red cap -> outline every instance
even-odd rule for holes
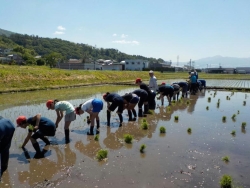
[[[53,100],[48,100],[46,103],[47,108],[50,109],[50,107],[53,102]]]
[[[105,92],[103,95],[103,96],[104,101],[107,95]]]
[[[25,121],[26,121],[26,117],[24,116],[19,116],[16,120],[17,126],[20,126],[24,120]]]
[[[165,81],[164,83],[163,81],[161,85],[166,85]]]
[[[137,78],[135,82],[136,83],[142,82],[141,78]]]

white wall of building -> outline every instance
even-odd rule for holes
[[[125,65],[125,70],[135,70],[140,71],[144,69],[142,68],[148,68],[149,64],[149,62],[145,60],[135,59],[137,60],[124,60],[123,62]]]

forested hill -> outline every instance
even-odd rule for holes
[[[83,59],[83,62],[90,61],[94,59],[110,59],[119,62],[125,59],[143,59],[148,60],[152,62],[159,61],[164,61],[161,59],[149,58],[138,55],[131,55],[121,52],[116,49],[112,49],[96,48],[92,46],[85,44],[79,43],[75,43],[57,38],[43,38],[36,35],[26,35],[13,33],[9,36],[5,35],[0,36],[0,47],[4,47],[5,44],[8,48],[10,43],[14,43],[18,46],[15,47],[22,47],[38,55],[45,56],[55,52],[60,54],[62,60],[73,59]],[[7,43],[2,41],[9,41]],[[16,50],[19,52],[21,51]]]

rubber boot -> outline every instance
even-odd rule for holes
[[[32,144],[35,150],[36,150],[36,154],[35,154],[34,158],[39,159],[39,158],[43,158],[44,156],[41,151],[40,148],[39,144],[36,142]]]
[[[44,141],[46,145],[44,146],[50,145],[50,141],[47,139],[49,138],[43,137],[41,138],[40,139]]]
[[[65,142],[66,144],[70,142],[69,135],[69,129],[65,129],[64,132],[65,130]]]
[[[128,115],[129,117],[128,121],[133,121],[132,118],[132,114],[131,110],[126,110],[128,111]]]
[[[147,115],[145,114],[143,114],[143,112],[141,108],[138,110],[138,117],[147,117]]]
[[[95,126],[90,126],[90,131],[86,134],[89,135],[94,135],[93,131],[94,127]]]
[[[110,121],[111,115],[110,111],[107,110],[107,126],[110,126]]]
[[[132,109],[132,112],[134,116],[133,121],[136,121],[137,115],[137,114],[135,110],[136,109]]]
[[[123,122],[123,119],[122,114],[118,114],[120,120],[120,124],[119,127],[121,127]]]
[[[8,151],[1,153],[1,174],[0,179],[4,171],[6,171],[8,167],[9,155],[9,151]]]
[[[150,114],[149,111],[149,105],[147,104],[145,105],[144,106],[144,114]]]

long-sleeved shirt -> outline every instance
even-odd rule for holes
[[[154,76],[152,77],[150,77],[149,83],[149,87],[152,91],[153,89],[155,93],[158,89],[157,80],[158,79]]]

